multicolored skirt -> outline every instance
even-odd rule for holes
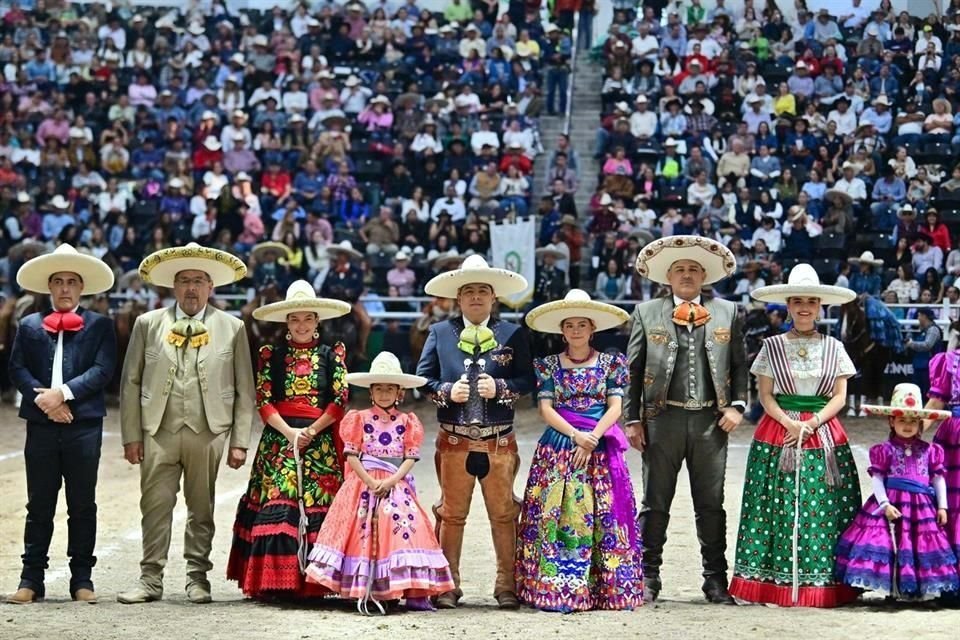
[[[396,484],[387,497],[378,498],[355,473],[348,469],[345,482],[333,503],[309,555],[307,580],[344,598],[362,600],[369,598],[379,601],[406,599],[408,608],[430,608],[427,599],[455,589],[449,565],[437,541],[432,522],[418,501],[412,477],[408,476]],[[361,459],[365,469],[375,480],[385,480],[397,472],[397,465],[365,454]]]
[[[234,526],[233,541],[227,569],[227,579],[236,581],[245,595],[252,598],[275,597],[307,598],[328,595],[329,591],[315,584],[308,584],[301,573],[297,556],[300,515],[298,504],[297,471],[293,452],[286,437],[266,424],[254,460],[247,492],[240,499]],[[304,501],[307,518],[307,543],[311,545],[315,540],[334,497],[343,482],[343,476],[335,451],[333,432],[339,425],[335,423],[315,437],[302,453]],[[286,418],[287,423],[294,428],[308,427],[314,420]]]
[[[874,495],[869,498],[837,545],[837,580],[854,587],[876,591],[885,595],[892,595],[895,577],[897,593],[907,598],[926,599],[938,597],[943,593],[957,591],[960,586],[957,567],[957,559],[936,519],[937,513],[931,488],[910,487],[911,483],[898,483],[899,478],[887,478],[887,500],[902,513],[902,518],[889,524]]]
[[[596,609],[625,610],[639,607],[643,604],[642,545],[636,525],[636,504],[623,460],[623,452],[610,437],[603,437],[583,469],[572,466],[573,448],[570,438],[549,427],[539,441],[530,469],[520,520],[515,576],[519,600],[542,610],[566,612]],[[618,467],[625,478],[615,477]]]
[[[944,462],[946,470],[945,478],[947,489],[948,520],[945,530],[946,537],[955,554],[960,558],[960,414],[960,407],[955,407],[953,417],[941,423],[932,441],[944,448],[945,455]]]
[[[734,597],[743,601],[783,606],[834,607],[853,601],[860,595],[856,590],[835,580],[834,551],[839,537],[853,519],[861,502],[857,469],[842,425],[835,418],[826,424],[832,443],[824,442],[817,432],[805,442],[798,462],[800,466],[798,554],[798,600],[793,602],[794,565],[793,556],[796,490],[795,473],[782,471],[780,467],[785,428],[765,414],[756,430],[749,454],[745,477],[733,580],[729,590]],[[839,480],[832,485],[826,479],[827,468],[835,462]],[[799,412],[800,420],[809,419],[813,413]]]

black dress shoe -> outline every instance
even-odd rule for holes
[[[735,604],[735,601],[729,593],[726,578],[714,576],[706,578],[703,584],[702,589],[708,602],[715,604]]]
[[[644,578],[644,602],[653,602],[657,601],[660,592],[662,588],[661,578],[654,576]]]

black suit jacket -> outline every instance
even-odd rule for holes
[[[110,319],[81,307],[76,311],[84,320],[84,328],[77,332],[64,332],[63,349],[63,380],[75,397],[68,404],[75,420],[103,418],[106,414],[104,391],[112,379],[116,365],[117,349],[114,325]],[[16,334],[9,362],[9,372],[11,379],[23,396],[19,416],[31,422],[51,422],[35,403],[35,388],[49,388],[51,384],[53,364],[58,336],[43,329],[42,320],[46,314],[34,313],[23,319]]]

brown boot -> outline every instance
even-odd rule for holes
[[[7,603],[20,605],[33,603],[39,600],[36,592],[32,589],[25,587],[21,587],[13,594],[9,596],[6,600]]]
[[[500,609],[509,610],[514,610],[519,609],[520,603],[515,593],[509,591],[505,591],[495,596]]]
[[[457,608],[460,596],[456,591],[449,591],[437,597],[436,602],[437,609],[453,609]]]
[[[90,604],[97,604],[97,597],[93,589],[81,588],[76,590],[72,597],[74,601],[87,603]]]

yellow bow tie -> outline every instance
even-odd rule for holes
[[[674,323],[680,326],[693,328],[705,325],[711,318],[710,314],[705,307],[699,304],[691,302],[684,302],[675,307],[672,318]]]
[[[201,321],[190,318],[183,318],[176,321],[172,327],[166,338],[167,342],[174,345],[178,348],[182,347],[189,339],[189,344],[195,348],[209,344],[210,338],[206,327]]]

